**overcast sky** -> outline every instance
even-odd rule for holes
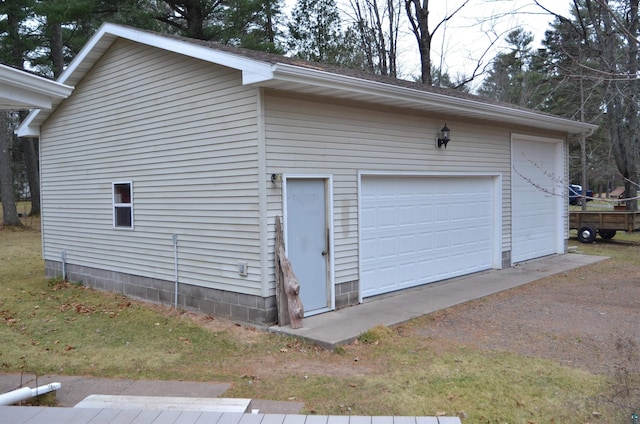
[[[471,0],[447,25],[443,32],[439,30],[432,46],[434,52],[432,59],[437,66],[443,51],[445,57],[443,66],[453,78],[458,73],[471,74],[478,60],[496,38],[501,39],[494,46],[490,54],[485,57],[485,63],[495,56],[496,52],[507,47],[504,37],[511,30],[519,26],[534,34],[535,38],[533,48],[538,48],[553,17],[546,13],[531,0]],[[431,27],[460,6],[463,0],[431,0],[430,23]],[[571,4],[569,0],[538,0],[546,8],[558,14],[567,15]],[[409,50],[417,43],[407,33],[407,48],[403,53],[408,64],[411,57],[416,54]],[[418,68],[414,70],[402,69],[408,74],[418,73]]]
[[[500,49],[505,49],[507,45],[504,41],[504,36],[511,30],[519,26],[535,34],[536,40],[533,47],[538,48],[552,18],[531,0],[470,0],[446,26],[439,28],[432,45],[433,52],[432,59],[435,65],[440,67],[442,52],[446,55],[441,67],[455,79],[458,74],[468,75],[472,73],[484,51],[490,47],[492,41],[499,37],[500,39],[483,59],[485,64],[491,60]],[[401,27],[401,43],[399,55],[399,64],[400,77],[409,79],[420,74],[419,58],[416,39],[411,32],[403,8],[404,23]],[[430,26],[432,30],[442,19],[463,4],[465,0],[430,0]],[[570,0],[539,0],[545,7],[557,13],[567,15],[571,3]],[[349,0],[335,0],[341,9],[348,12],[349,8]],[[286,0],[287,7],[292,9],[297,0]]]

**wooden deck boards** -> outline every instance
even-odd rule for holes
[[[460,418],[454,417],[417,417],[344,416],[300,415],[265,414],[249,414],[225,412],[161,410],[149,410],[80,408],[36,407],[0,406],[0,416],[3,422],[15,424],[461,424]]]
[[[123,409],[152,410],[168,410],[185,411],[208,412],[237,412],[242,413],[249,412],[249,406],[252,399],[236,398],[214,398],[180,397],[144,396],[114,395],[90,395],[74,406],[74,408]]]

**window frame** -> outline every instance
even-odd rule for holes
[[[134,230],[134,208],[133,181],[118,181],[112,182],[112,225],[114,229],[123,230]],[[129,189],[129,202],[117,202],[116,195],[116,186],[120,186],[122,185],[128,185]],[[117,210],[125,208],[129,208],[129,219],[130,225],[117,225]]]

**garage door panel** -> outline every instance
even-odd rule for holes
[[[560,160],[557,156],[558,143],[553,143],[516,140],[513,143],[513,167],[514,173],[512,180],[512,261],[515,263],[557,253],[557,241],[562,231],[559,227],[558,214],[558,197],[553,193],[558,193],[561,170]]]
[[[495,215],[494,180],[490,177],[416,177],[366,176],[362,178],[361,215],[361,277],[363,297],[389,292],[491,268],[493,261]]]

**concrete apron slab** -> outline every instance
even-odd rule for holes
[[[472,300],[480,298],[557,274],[607,259],[603,257],[578,254],[563,254],[550,256],[518,264],[516,266],[500,270],[491,270],[426,285],[365,300],[362,304],[326,313],[304,318],[303,328],[293,329],[288,326],[271,326],[268,331],[299,337],[315,343],[330,351],[340,345],[350,343],[362,333],[379,325],[390,326],[402,323],[414,318]]]

